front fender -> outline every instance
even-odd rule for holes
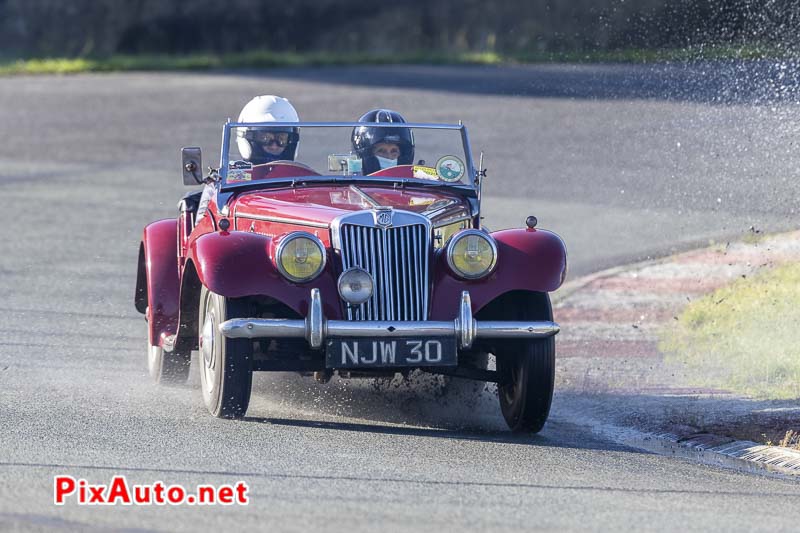
[[[482,308],[496,298],[505,293],[517,290],[525,290],[533,292],[551,292],[558,288],[562,283],[566,274],[566,248],[560,237],[553,232],[537,229],[511,229],[491,233],[497,242],[498,252],[497,265],[493,273],[485,279],[470,281],[462,280],[452,275],[447,265],[444,247],[436,254],[431,311],[431,320],[447,320],[457,316],[460,293],[465,290],[470,291],[473,313],[477,313]]]
[[[139,252],[139,268],[135,301],[137,310],[145,313],[148,323],[150,345],[162,346],[162,334],[167,335],[173,334],[177,331],[179,306],[179,274],[177,254],[177,219],[166,219],[149,224],[144,230]]]
[[[326,250],[329,259],[324,271],[312,281],[300,284],[290,282],[278,272],[270,255],[270,237],[250,232],[234,231],[209,233],[199,237],[190,245],[189,255],[195,266],[200,282],[213,292],[229,298],[263,295],[273,298],[286,305],[302,316],[307,316],[311,288],[319,288],[323,299],[325,316],[339,318],[341,314],[331,258],[331,249]]]

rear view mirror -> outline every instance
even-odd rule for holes
[[[201,148],[197,147],[185,147],[181,149],[182,161],[182,165],[183,185],[194,185],[203,184],[202,169],[202,163]]]

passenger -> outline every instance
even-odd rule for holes
[[[279,160],[296,160],[299,143],[299,132],[297,127],[277,127],[273,128],[259,127],[252,128],[237,128],[237,146],[243,160],[254,165],[263,164]],[[238,122],[243,123],[274,122],[299,122],[299,117],[297,111],[287,99],[272,95],[262,95],[254,98],[246,104],[239,115]],[[218,183],[212,182],[206,184],[199,201],[196,218],[197,222],[205,215],[210,199],[216,194]]]
[[[354,128],[352,135],[352,144],[353,152],[361,158],[363,174],[367,175],[382,169],[393,167],[397,165],[408,165],[413,163],[414,157],[414,140],[412,130],[408,128],[374,127],[365,125]],[[405,119],[397,112],[386,109],[374,109],[361,116],[358,122],[365,123],[406,123]]]

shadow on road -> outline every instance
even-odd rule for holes
[[[536,435],[514,434],[508,431],[501,416],[493,388],[448,390],[429,376],[420,376],[410,382],[364,380],[334,381],[324,386],[298,376],[273,376],[259,378],[246,422],[292,427],[439,439],[448,439],[565,448],[636,451],[599,436],[606,433],[597,426],[629,428],[658,433],[669,432],[681,437],[701,433],[712,433],[737,439],[778,442],[788,429],[800,429],[800,404],[796,401],[764,401],[698,391],[578,391],[564,388],[556,391],[549,421],[542,432]]]
[[[604,441],[590,437],[583,428],[559,422],[551,421],[540,434],[519,434],[508,431],[483,431],[476,429],[452,428],[427,428],[407,426],[393,426],[376,423],[361,423],[265,417],[244,417],[243,422],[293,427],[319,429],[337,431],[349,431],[406,437],[420,437],[438,439],[533,446],[549,448],[562,448],[591,450],[620,451],[631,453],[647,453],[642,451],[612,442]]]
[[[551,419],[540,434],[516,434],[509,431],[501,415],[497,398],[493,388],[466,382],[443,386],[439,377],[425,374],[413,376],[411,380],[335,380],[323,386],[298,375],[257,376],[246,422],[303,428],[402,436],[540,446],[544,447],[636,451],[630,448],[594,437],[586,429],[560,417]]]
[[[429,428],[406,426],[394,426],[377,423],[361,423],[298,419],[263,417],[245,417],[243,421],[292,427],[314,428],[329,430],[364,432],[389,435],[424,437],[443,439],[470,440],[477,441],[530,444],[544,444],[547,439],[540,435],[520,435],[509,432],[493,431],[482,431],[478,429],[442,428]]]

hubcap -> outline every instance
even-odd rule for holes
[[[215,351],[215,320],[213,308],[207,304],[205,317],[199,341],[201,354],[203,359],[203,375],[205,384],[209,392],[213,390],[215,386],[215,368],[216,364]]]
[[[206,367],[214,369],[214,321],[213,312],[206,315],[201,338],[201,351]]]

